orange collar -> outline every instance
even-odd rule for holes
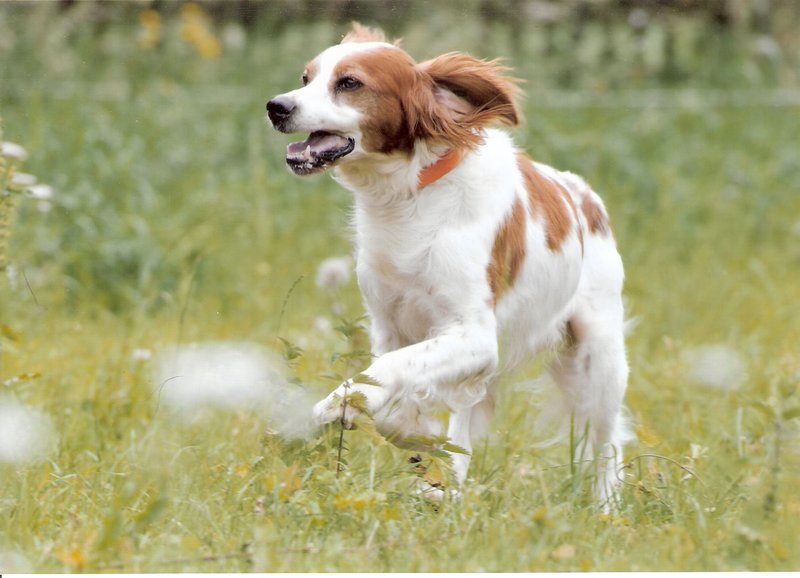
[[[464,158],[466,152],[462,149],[452,149],[434,163],[423,169],[420,173],[418,179],[418,189],[420,190],[432,184],[442,178],[456,168]]]

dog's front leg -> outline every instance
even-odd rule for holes
[[[373,385],[358,382],[358,378],[344,383],[314,408],[318,423],[326,423],[334,421],[341,416],[335,412],[342,405],[336,400],[340,400],[348,393],[361,393],[366,397],[367,408],[372,415],[376,414],[389,399],[412,400],[424,406],[426,397],[444,404],[452,411],[466,409],[481,400],[472,398],[459,389],[459,385],[466,382],[475,383],[495,372],[498,362],[498,351],[494,316],[484,321],[451,326],[445,331],[434,337],[381,355],[363,373]]]
[[[498,364],[498,351],[495,320],[492,314],[485,321],[450,326],[440,334],[424,341],[385,353],[376,359],[363,373],[390,391],[401,391],[407,395],[423,399],[431,395],[446,403],[453,399],[452,411],[459,409],[459,384],[466,382],[475,382],[494,373]]]
[[[451,443],[463,449],[465,453],[457,452],[451,453],[456,480],[460,486],[466,479],[471,457],[472,445],[471,417],[475,406],[483,400],[481,387],[474,387],[482,381],[487,382],[498,366],[498,350],[493,316],[488,322],[453,327],[444,333],[425,341],[390,352],[379,357],[364,373],[391,391],[399,391],[404,394],[399,399],[411,399],[424,410],[426,404],[434,412],[440,403],[452,412],[448,428],[448,436]],[[401,438],[404,432],[413,434],[414,424],[404,424],[393,418],[390,412],[384,411]],[[415,412],[404,412],[399,407],[396,417],[413,416]]]

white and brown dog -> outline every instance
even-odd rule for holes
[[[625,432],[621,412],[628,374],[623,331],[623,267],[602,200],[581,178],[534,161],[516,148],[508,133],[489,127],[495,124],[518,125],[517,88],[502,66],[454,52],[418,64],[396,43],[386,42],[383,32],[355,24],[349,34],[308,63],[302,75],[302,87],[268,101],[268,116],[277,131],[311,133],[305,141],[288,145],[286,162],[298,176],[335,168],[335,179],[355,195],[354,227],[357,246],[357,276],[370,318],[374,362],[362,373],[369,377],[346,382],[313,408],[318,423],[336,422],[342,415],[342,398],[356,391],[364,394],[368,411],[381,431],[397,439],[440,434],[442,412],[448,412],[447,437],[468,452],[452,455],[459,484],[466,479],[473,443],[484,433],[493,409],[494,385],[500,374],[544,349],[561,348],[550,370],[562,394],[564,413],[577,432],[586,432],[583,449],[597,459],[597,500],[606,505],[614,495]],[[345,422],[351,423],[359,409],[345,406]]]

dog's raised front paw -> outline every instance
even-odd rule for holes
[[[372,415],[383,403],[386,393],[379,387],[358,383],[348,380],[313,407],[313,418],[316,424],[321,425],[341,421],[346,430],[354,428],[354,422],[359,415]]]

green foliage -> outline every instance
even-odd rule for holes
[[[432,504],[416,491],[421,478],[433,487],[452,488],[446,450],[458,452],[446,439],[410,440],[429,452],[402,450],[384,440],[366,415],[344,434],[336,423],[306,439],[284,439],[255,412],[215,412],[184,423],[165,411],[153,389],[150,362],[135,351],[159,351],[179,342],[226,340],[260,342],[283,352],[290,381],[321,397],[347,378],[369,383],[361,373],[371,363],[360,296],[354,282],[339,289],[333,313],[328,297],[308,282],[320,260],[349,252],[346,193],[326,177],[299,180],[282,163],[287,139],[265,128],[262,109],[267,97],[295,86],[304,62],[343,31],[328,21],[273,31],[246,29],[242,45],[225,39],[225,24],[164,9],[157,43],[149,39],[133,2],[97,21],[88,2],[62,14],[56,3],[0,5],[1,112],[6,139],[24,144],[30,155],[25,168],[55,186],[48,213],[17,195],[17,221],[4,254],[18,275],[0,278],[0,391],[51,415],[59,445],[47,460],[21,465],[0,464],[0,565],[15,552],[39,572],[382,571],[797,570],[800,555],[788,538],[800,532],[799,379],[797,288],[800,284],[800,114],[761,89],[777,85],[796,91],[796,65],[749,55],[752,39],[707,34],[696,21],[676,19],[679,74],[669,80],[647,71],[659,57],[650,47],[639,62],[603,59],[600,24],[590,23],[577,50],[569,28],[554,26],[550,51],[542,28],[533,26],[513,51],[507,30],[497,26],[483,30],[476,16],[459,14],[459,27],[447,26],[453,14],[437,6],[399,32],[418,59],[461,48],[486,57],[504,55],[527,82],[526,123],[515,136],[535,158],[584,175],[605,198],[626,266],[628,311],[641,321],[628,339],[632,375],[627,400],[638,438],[627,450],[619,510],[604,515],[591,503],[592,470],[580,466],[579,438],[546,450],[537,446],[537,396],[517,384],[534,375],[536,366],[501,382],[492,434],[477,450],[463,495]],[[687,352],[709,342],[736,350],[747,370],[734,388],[697,382]],[[623,57],[635,41],[626,27],[614,31]],[[665,32],[656,25],[645,34],[648,48]],[[184,41],[181,28],[189,22],[198,29]],[[210,38],[222,40],[216,57]]]

